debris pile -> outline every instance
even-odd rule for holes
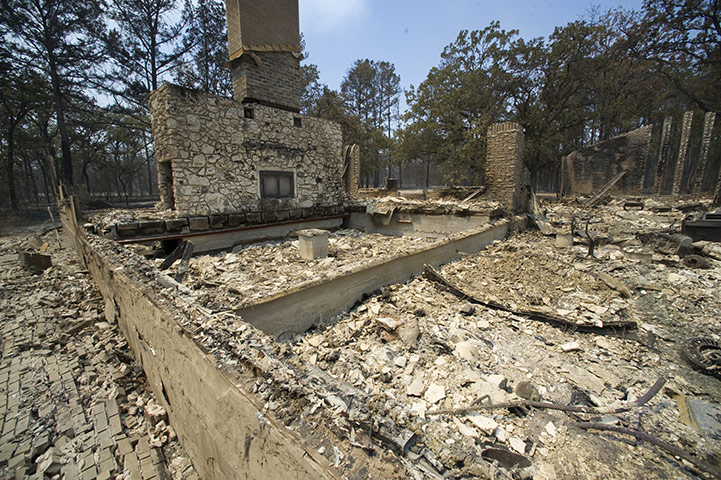
[[[17,252],[26,249],[28,240],[24,236],[3,237],[0,241],[0,309],[3,313],[2,334],[2,360],[0,364],[0,420],[2,435],[0,446],[0,477],[7,478],[37,477],[80,478],[197,478],[188,458],[184,455],[167,420],[158,410],[146,385],[143,373],[113,321],[104,317],[101,297],[69,249],[58,249],[55,235],[44,235],[40,248],[52,257],[52,265],[39,274],[19,266]],[[30,238],[31,245],[39,239]]]
[[[548,219],[558,227],[590,224],[599,244],[589,257],[588,239],[577,231],[576,246],[556,247],[555,239],[530,230],[495,244],[481,252],[444,266],[438,273],[468,295],[453,294],[427,278],[416,278],[404,284],[388,286],[337,322],[296,337],[290,346],[297,356],[339,380],[353,385],[372,399],[368,405],[374,415],[414,432],[433,460],[423,457],[437,475],[493,477],[496,468],[524,478],[632,478],[643,472],[644,479],[717,475],[721,468],[721,422],[708,421],[704,428],[681,413],[691,399],[699,418],[704,408],[718,416],[719,381],[711,373],[694,370],[682,353],[685,339],[701,337],[718,346],[720,262],[707,256],[708,269],[689,268],[674,250],[646,242],[647,233],[664,233],[680,213],[671,209],[623,211],[618,201],[593,210],[560,204],[549,208]],[[540,311],[569,321],[562,325],[539,320],[528,312]],[[628,328],[602,328],[628,321]],[[640,444],[628,445],[629,436]]]

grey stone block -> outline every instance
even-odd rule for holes
[[[191,231],[200,231],[209,229],[209,218],[205,216],[200,217],[190,217],[188,220],[189,227]]]

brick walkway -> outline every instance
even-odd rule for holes
[[[107,323],[103,315],[100,295],[93,287],[87,274],[67,251],[52,251],[53,266],[39,275],[21,268],[13,251],[24,246],[18,237],[0,239],[0,326],[2,339],[0,369],[0,478],[42,478],[60,474],[59,479],[131,479],[198,478],[180,447],[162,409],[152,399],[141,370],[134,361],[125,341],[115,326]],[[154,416],[145,414],[151,405]]]

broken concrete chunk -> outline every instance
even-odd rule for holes
[[[463,341],[455,344],[454,352],[458,357],[467,361],[470,363],[474,364],[478,362],[480,358],[479,350],[477,346],[471,342],[467,341]]]
[[[483,415],[474,413],[466,415],[466,419],[470,421],[477,427],[486,435],[492,435],[495,431],[499,424],[493,419]]]
[[[579,342],[577,341],[571,341],[573,342],[568,342],[560,346],[561,350],[564,352],[569,352],[578,351],[582,349]]]
[[[520,381],[516,386],[514,392],[521,398],[531,401],[540,401],[542,397],[540,393],[536,387],[530,382],[526,381]]]
[[[445,387],[441,385],[435,383],[431,383],[426,391],[424,397],[429,403],[434,404],[446,397]]]
[[[348,410],[348,406],[346,402],[339,397],[335,395],[330,395],[325,398],[326,403],[338,414],[342,413],[346,413]]]
[[[415,317],[407,319],[402,323],[398,329],[398,334],[400,339],[407,347],[412,348],[416,348],[418,341],[418,337],[420,333],[418,322]]]
[[[599,272],[597,275],[606,285],[622,294],[623,297],[628,298],[632,298],[632,291],[621,281],[604,272]]]
[[[153,403],[148,403],[145,407],[145,413],[148,419],[152,425],[157,425],[160,421],[164,421],[167,417],[167,413],[163,407],[157,404]]]
[[[427,410],[427,404],[425,400],[420,400],[411,404],[411,410],[415,413],[420,417],[425,419],[425,414]]]
[[[464,315],[468,316],[472,315],[475,311],[475,307],[470,303],[465,303],[460,309],[460,313]]]
[[[522,440],[516,437],[512,437],[509,439],[509,443],[511,447],[511,448],[520,454],[524,454],[526,449],[526,443]]]
[[[407,386],[406,393],[407,395],[412,396],[420,397],[425,389],[423,381],[422,376],[418,375],[420,376],[415,377],[411,383]]]
[[[307,343],[316,348],[323,344],[326,340],[324,336],[322,335],[316,335],[308,337],[307,338]]]
[[[48,449],[45,453],[36,459],[37,467],[37,472],[48,476],[52,476],[59,473],[63,464],[61,452],[56,448],[53,447]]]
[[[396,330],[400,323],[399,321],[389,317],[379,317],[375,320],[385,329],[391,332]]]
[[[479,435],[477,430],[464,424],[461,420],[454,416],[453,420],[459,431],[463,435],[470,438],[478,438]]]

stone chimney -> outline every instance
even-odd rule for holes
[[[486,190],[485,194],[487,198],[502,202],[507,208],[515,213],[524,212],[528,207],[528,192],[529,176],[522,159],[524,139],[524,132],[520,124],[510,122],[491,125],[488,130],[486,166]]]
[[[231,70],[235,100],[247,103],[257,103],[295,112],[299,112],[301,95],[300,68],[301,50],[300,45],[298,0],[225,0],[228,29],[229,62],[228,66]]]

